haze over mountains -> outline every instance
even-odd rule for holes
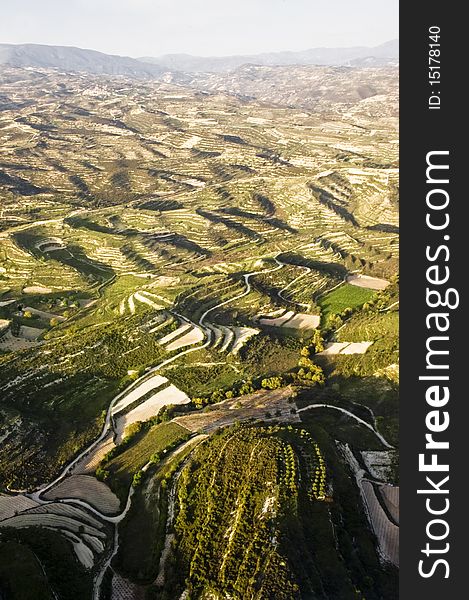
[[[296,52],[279,52],[240,56],[212,57],[202,57],[180,54],[165,55],[157,58],[145,57],[140,59],[106,54],[92,50],[70,47],[33,44],[0,44],[0,65],[7,65],[13,67],[54,68],[68,72],[84,72],[94,74],[119,75],[143,78],[158,78],[164,71],[179,71],[191,73],[202,72],[227,72],[246,64],[269,66],[306,65],[341,66],[377,66],[396,65],[398,61],[398,40],[393,40],[374,48],[366,47],[338,48],[319,48]]]
[[[145,62],[158,65],[165,70],[174,70],[188,72],[224,72],[232,70],[246,64],[251,64],[267,66],[308,65],[335,66],[347,65],[352,66],[374,66],[397,65],[399,55],[399,45],[398,40],[393,40],[375,47],[327,48],[317,48],[294,52],[292,51],[264,53],[252,55],[245,55],[214,57],[202,57],[183,54],[170,54],[155,58],[144,57],[140,59]]]

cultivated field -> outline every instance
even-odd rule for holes
[[[94,507],[104,514],[115,514],[119,512],[120,504],[118,499],[105,484],[97,480],[93,477],[85,475],[72,475],[53,487],[44,494],[44,498],[48,500],[57,500],[71,498],[75,498],[88,501]]]
[[[398,265],[398,169],[397,70],[390,67],[245,66],[227,73],[174,73],[139,79],[2,65],[0,109],[0,281],[0,555],[8,566],[0,569],[18,586],[29,580],[47,597],[103,600],[107,588],[113,600],[147,598],[338,598],[395,598],[396,571],[382,568],[380,556],[397,565],[397,537],[398,507],[394,477],[397,463]],[[354,481],[336,440],[362,452],[363,482]]]

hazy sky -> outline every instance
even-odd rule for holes
[[[376,45],[398,37],[398,0],[0,0],[0,43],[37,43],[75,46],[131,56],[155,56],[167,53],[187,53],[201,55],[222,55],[284,50],[301,50],[314,47],[329,46]]]

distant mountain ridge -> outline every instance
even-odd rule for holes
[[[144,62],[157,65],[166,71],[180,71],[189,73],[198,72],[224,72],[234,70],[243,65],[248,64],[266,66],[310,65],[327,66],[376,66],[397,65],[399,58],[399,41],[395,39],[375,47],[325,48],[315,48],[303,51],[295,51],[264,53],[252,55],[240,55],[216,57],[203,57],[184,54],[170,54],[155,58],[149,57],[143,57],[139,59]]]
[[[0,66],[43,68],[53,68],[68,72],[83,72],[92,74],[115,75],[140,78],[159,78],[164,72],[207,73],[220,73],[229,72],[247,64],[265,66],[311,65],[328,66],[374,66],[397,65],[399,53],[399,40],[393,40],[372,48],[366,47],[338,48],[318,48],[297,52],[279,52],[250,55],[211,57],[203,57],[180,54],[172,54],[154,58],[146,57],[138,59],[122,56],[106,54],[98,51],[66,46],[54,46],[35,44],[0,44]]]
[[[67,72],[84,72],[92,74],[115,75],[143,78],[155,78],[162,74],[162,69],[155,64],[145,63],[133,58],[107,54],[92,50],[63,46],[53,46],[34,44],[23,44],[19,45],[7,44],[0,44],[0,65],[7,65],[13,67],[54,68]]]

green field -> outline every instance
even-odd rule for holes
[[[143,436],[136,436],[136,441],[121,453],[102,466],[110,473],[111,485],[115,486],[119,491],[128,487],[132,481],[133,475],[149,462],[152,456],[157,453],[162,454],[169,446],[185,439],[190,435],[186,429],[175,423],[168,422],[155,425]]]
[[[348,308],[354,309],[361,306],[373,297],[375,293],[375,291],[345,283],[343,285],[319,298],[317,301],[321,309],[323,322],[329,314],[338,314]]]

